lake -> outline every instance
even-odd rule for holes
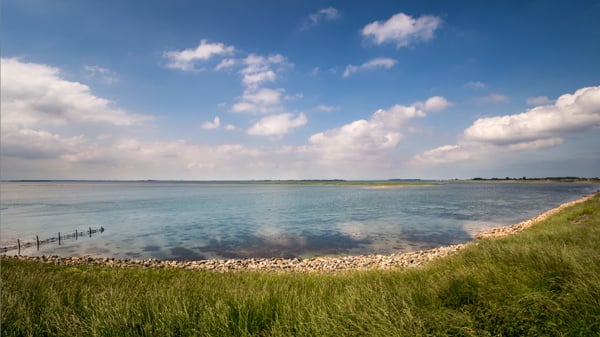
[[[544,211],[599,190],[599,184],[554,182],[460,182],[449,181],[426,186],[412,186],[381,188],[357,185],[290,184],[191,182],[2,182],[0,186],[0,247],[6,247],[20,242],[34,242],[37,234],[41,240],[88,229],[103,227],[105,232],[63,239],[60,246],[55,242],[41,244],[38,252],[35,246],[20,250],[22,255],[49,255],[72,256],[81,255],[122,258],[149,258],[187,260],[211,258],[278,257],[310,257],[320,255],[385,254],[396,252],[420,250],[469,241],[474,233],[490,228],[513,224],[532,217]],[[17,254],[16,249],[6,254]]]

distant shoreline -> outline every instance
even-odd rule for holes
[[[333,179],[310,179],[288,180],[272,180],[268,179],[264,180],[155,180],[151,179],[139,180],[78,180],[60,179],[56,180],[50,179],[18,179],[0,180],[0,183],[126,183],[155,183],[159,184],[163,183],[180,184],[205,184],[209,185],[213,184],[252,185],[318,185],[341,186],[425,186],[456,182],[561,182],[569,182],[596,183],[600,184],[600,177],[572,177],[510,178],[481,178],[477,177],[468,179],[398,179],[376,180],[355,180]]]

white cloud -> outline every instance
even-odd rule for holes
[[[38,159],[59,158],[65,155],[77,152],[85,143],[84,137],[82,135],[71,137],[67,137],[41,130],[27,129],[16,129],[8,130],[4,128],[1,136],[2,152],[2,156],[29,159]]]
[[[309,146],[304,150],[315,153],[321,157],[321,162],[327,165],[335,164],[339,161],[361,161],[376,160],[382,156],[388,151],[397,147],[403,138],[403,129],[408,127],[408,123],[412,120],[426,116],[426,111],[438,111],[451,105],[444,97],[434,96],[424,102],[416,102],[409,106],[395,105],[386,110],[380,109],[374,112],[369,120],[361,119],[342,126],[312,135],[309,139]]]
[[[109,100],[93,95],[89,87],[78,82],[67,81],[61,78],[59,69],[42,64],[26,63],[14,58],[1,58],[2,76],[1,86],[2,96],[2,127],[15,126],[21,128],[29,128],[44,125],[66,125],[72,123],[102,123],[119,126],[128,126],[142,121],[151,119],[151,117],[137,114],[133,114],[113,106]]]
[[[560,96],[554,105],[539,106],[519,114],[482,118],[475,121],[471,126],[464,130],[463,134],[457,145],[446,145],[423,153],[412,158],[415,162],[433,164],[460,161],[483,156],[493,156],[494,154],[554,147],[564,143],[566,136],[583,132],[600,127],[600,87],[586,87],[578,90],[573,94],[567,94]]]
[[[403,137],[403,129],[407,126],[408,122],[416,118],[426,117],[426,112],[417,106],[417,103],[410,106],[395,105],[386,110],[380,109],[374,112],[369,120],[357,120],[338,128],[332,129],[312,135],[309,139],[310,146],[306,149],[318,154],[323,162],[334,164],[341,160],[355,161],[375,160],[390,150],[398,146]],[[438,100],[434,98],[431,102]],[[434,104],[431,106],[440,107]]]
[[[219,63],[215,68],[216,71],[235,66],[238,62],[236,59],[226,58],[228,59],[224,59],[221,61]]]
[[[217,116],[216,115],[211,123],[211,121],[207,121],[202,124],[201,127],[204,129],[216,129],[220,127],[220,118]]]
[[[228,124],[224,126],[224,129],[230,131],[234,131],[238,129],[234,126],[235,125],[230,124]]]
[[[443,97],[439,96],[433,96],[428,99],[424,102],[417,102],[413,104],[415,106],[423,110],[430,112],[434,112],[444,110],[452,106],[452,103],[447,100]]]
[[[243,76],[242,83],[246,88],[241,98],[232,106],[231,111],[239,113],[262,114],[282,112],[283,108],[281,104],[283,94],[285,90],[281,88],[277,89],[265,88],[262,86],[267,83],[276,81],[278,72],[293,66],[287,60],[284,56],[277,54],[266,57],[251,54],[239,62],[245,66],[238,72]]]
[[[248,129],[247,133],[251,135],[272,136],[281,136],[288,133],[292,129],[305,125],[307,122],[307,118],[303,113],[299,113],[296,117],[291,113],[283,113],[281,114],[271,115],[263,118]]]
[[[271,70],[249,74],[245,74],[242,81],[244,85],[249,87],[258,86],[261,84],[268,82],[274,82],[276,78],[276,74]]]
[[[276,81],[277,77],[275,73],[293,66],[291,65],[284,56],[277,54],[266,57],[260,56],[261,55],[249,54],[242,62],[245,66],[239,71],[243,76],[242,83],[248,88],[255,89],[265,83]]]
[[[314,13],[309,14],[307,18],[304,21],[304,23],[301,29],[306,30],[311,28],[319,24],[323,21],[331,21],[339,19],[340,15],[337,9],[332,7],[330,7],[321,9]]]
[[[487,104],[488,103],[505,103],[510,101],[509,97],[505,95],[497,93],[493,93],[476,99],[475,100],[476,102],[481,103]]]
[[[208,43],[206,39],[202,39],[199,45],[193,49],[185,49],[181,51],[167,51],[162,55],[169,60],[166,67],[187,71],[197,71],[194,65],[196,61],[201,60],[205,61],[216,55],[231,55],[236,49],[232,46],[227,46],[222,43]]]
[[[260,114],[272,113],[282,109],[281,103],[281,97],[283,93],[283,89],[279,89],[259,88],[261,89],[251,90],[249,89],[245,91],[240,101],[232,106],[231,112],[243,113]]]
[[[113,106],[109,100],[94,95],[87,85],[63,79],[59,69],[42,64],[27,63],[15,58],[1,58],[2,73],[1,90],[2,94],[1,107],[1,140],[3,169],[21,175],[21,170],[45,172],[52,167],[64,169],[74,157],[91,158],[99,147],[95,142],[103,143],[112,139],[104,131],[134,125],[153,118],[148,116],[133,114]],[[86,137],[84,130],[90,132],[101,130],[96,136]],[[28,162],[37,162],[40,166],[25,164]]]
[[[600,126],[600,87],[588,87],[577,90],[574,94],[566,94],[561,96],[554,105],[539,106],[519,114],[477,119],[464,133],[466,139],[474,141],[490,143],[501,145],[533,141],[539,139],[546,139],[582,131],[594,127]]]
[[[440,164],[470,159],[473,155],[472,150],[465,150],[463,146],[459,145],[445,145],[434,149],[426,151],[424,153],[416,155],[413,159],[413,162],[417,163],[436,164]]]
[[[61,77],[59,69],[42,64],[26,63],[19,60],[2,58],[2,86],[0,147],[2,177],[10,179],[208,179],[272,178],[294,176],[296,171],[290,162],[296,154],[294,149],[265,151],[261,148],[235,144],[210,145],[189,143],[184,140],[160,140],[158,135],[153,134],[154,140],[130,137],[129,134],[149,131],[132,127],[151,117],[133,114],[114,106],[110,101],[93,95],[90,88],[78,82],[68,81]],[[253,132],[279,137],[294,128],[306,124],[306,115],[299,114],[287,116],[278,121],[276,117],[266,118],[256,125]],[[251,99],[255,102],[268,105],[280,101],[283,90],[275,90],[275,94],[269,97],[269,91],[251,91]],[[209,126],[221,126],[221,119],[213,119]],[[229,124],[223,127],[228,130],[239,130],[233,125]]]
[[[554,101],[550,99],[546,96],[539,96],[535,97],[530,97],[526,99],[527,104],[532,105],[543,105],[552,104]]]
[[[379,68],[389,69],[393,67],[397,62],[397,60],[390,58],[376,58],[366,62],[359,66],[352,65],[348,65],[345,70],[342,76],[347,77],[353,73],[362,70],[372,69]]]
[[[399,48],[404,47],[417,42],[427,41],[433,38],[435,30],[441,26],[442,21],[439,17],[428,15],[422,16],[416,19],[403,13],[397,13],[385,22],[377,21],[367,24],[362,30],[362,35],[369,39],[378,45],[385,43],[394,43]]]

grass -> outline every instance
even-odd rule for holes
[[[351,336],[600,336],[600,194],[591,200],[567,209],[517,235],[495,240],[484,240],[449,257],[436,260],[422,267],[389,271],[344,272],[332,274],[276,274],[249,272],[223,274],[208,272],[167,269],[114,269],[94,266],[72,267],[3,259],[1,263],[1,336]]]

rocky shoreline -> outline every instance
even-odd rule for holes
[[[466,243],[413,252],[397,253],[386,255],[368,255],[321,257],[303,259],[263,258],[188,261],[174,261],[151,259],[124,259],[89,257],[30,256],[14,256],[2,255],[2,259],[13,259],[26,260],[59,265],[77,266],[82,265],[95,265],[118,268],[176,268],[190,270],[203,270],[219,272],[250,271],[273,272],[334,272],[354,270],[381,270],[406,267],[413,267],[437,258],[447,256],[477,241],[472,241]],[[528,220],[509,226],[490,229],[474,235],[475,240],[498,238],[517,233],[533,225],[566,208],[588,200],[596,194],[592,194],[571,202],[566,203]]]
[[[97,265],[109,267],[124,268],[134,267],[141,268],[176,268],[190,270],[204,270],[220,272],[245,271],[294,272],[328,272],[350,270],[361,270],[384,269],[415,266],[438,257],[446,256],[464,247],[466,244],[460,244],[427,250],[386,255],[364,255],[308,258],[304,259],[264,258],[235,259],[219,260],[177,261],[150,259],[126,259],[83,257],[35,256],[2,256],[5,258],[25,260],[62,265],[76,266],[81,265]]]

